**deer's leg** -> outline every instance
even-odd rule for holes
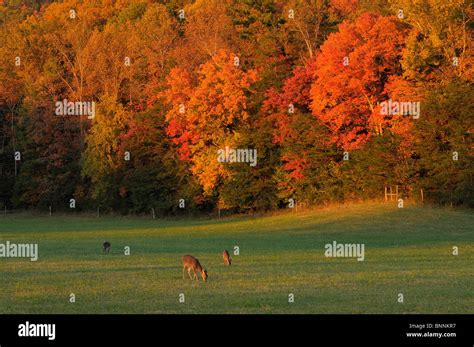
[[[184,274],[185,268],[185,267],[183,264],[182,273],[183,281],[185,278]]]
[[[193,280],[193,279],[190,273],[191,272],[191,268],[188,268],[188,274],[191,280]]]

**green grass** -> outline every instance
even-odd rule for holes
[[[0,313],[474,313],[474,220],[472,211],[462,211],[415,206],[399,209],[393,204],[372,203],[301,212],[291,212],[260,217],[236,217],[217,220],[154,220],[141,218],[109,217],[93,218],[66,216],[50,216],[6,215],[0,217],[0,241],[39,243],[39,259],[36,263],[26,259],[0,258]],[[325,258],[324,245],[335,240],[340,243],[365,243],[365,261],[360,262],[353,258]],[[181,258],[185,254],[194,254],[209,271],[209,282],[182,280]],[[233,256],[234,263],[230,268],[223,265],[221,254],[224,248],[232,251],[235,245],[240,246],[240,256]],[[112,243],[112,253],[107,255],[102,254],[101,245],[106,239]],[[288,293],[295,293],[295,303],[288,303]],[[404,303],[397,303],[397,293],[404,293]],[[179,293],[185,293],[185,304],[178,303]],[[131,247],[131,256],[124,256],[124,246]],[[452,255],[452,246],[459,246],[459,256]],[[76,303],[69,303],[69,293],[76,294]]]

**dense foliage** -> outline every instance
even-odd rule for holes
[[[286,206],[292,198],[301,205],[383,197],[384,187],[398,185],[403,198],[419,200],[422,188],[425,201],[442,204],[474,206],[473,157],[473,8],[464,0],[401,0],[379,1],[349,0],[199,0],[193,1],[101,0],[89,1],[69,0],[61,1],[4,1],[0,6],[0,205],[1,209],[41,208],[68,209],[73,198],[77,208],[139,213],[154,210],[158,214],[225,209],[232,211],[266,210]],[[95,115],[56,113],[56,101],[94,102]],[[220,151],[246,149],[247,161],[219,160]],[[402,102],[413,108],[408,112],[384,107]]]

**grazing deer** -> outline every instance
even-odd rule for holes
[[[190,255],[187,255],[183,256],[183,279],[185,278],[184,273],[186,267],[188,271],[188,274],[191,280],[196,279],[198,279],[196,272],[197,271],[201,273],[202,278],[204,282],[206,281],[208,276],[207,271],[206,269],[203,269],[198,259]],[[190,275],[191,269],[194,273],[194,278]]]
[[[110,242],[107,241],[103,243],[103,252],[109,253],[110,251],[111,246]]]
[[[232,261],[232,259],[231,259],[228,251],[226,250],[224,250],[223,254],[224,264],[230,266]]]

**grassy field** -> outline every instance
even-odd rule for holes
[[[0,258],[0,313],[474,313],[474,212],[411,206],[399,209],[393,204],[371,203],[300,212],[292,212],[260,217],[236,217],[217,220],[155,220],[140,218],[110,217],[93,218],[66,216],[50,216],[6,215],[0,217],[0,241],[39,243],[39,260],[33,263],[28,259]],[[365,244],[365,261],[358,261],[354,258],[328,258],[324,256],[324,245],[333,242]],[[181,258],[185,254],[194,254],[209,271],[208,283],[182,280]],[[234,263],[230,268],[223,265],[221,254],[224,248],[232,251],[234,246],[240,246],[240,256],[233,256]],[[106,239],[112,243],[111,255],[102,254],[101,245]],[[459,246],[459,256],[452,255],[452,246]],[[76,294],[76,303],[69,303],[70,292]],[[288,303],[289,292],[295,295],[295,303]],[[185,303],[178,303],[179,293],[185,294]],[[124,246],[130,246],[131,256],[124,255]],[[404,293],[404,303],[398,303],[398,293]]]

